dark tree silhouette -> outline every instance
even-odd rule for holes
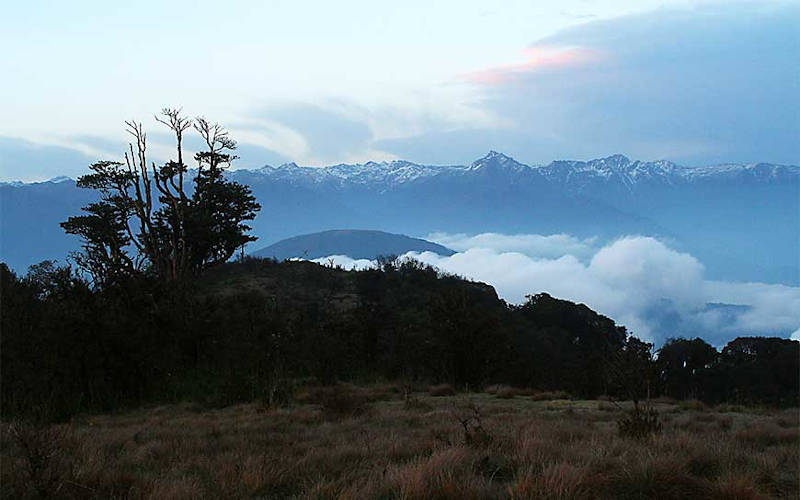
[[[699,338],[690,340],[679,338],[681,339],[669,339],[658,352],[658,376],[664,395],[680,399],[687,398],[703,399],[707,390],[705,382],[709,376],[709,371],[717,360],[719,354],[715,348]]]
[[[79,235],[83,240],[83,250],[73,255],[76,265],[91,276],[95,285],[100,288],[117,283],[137,273],[148,271],[169,282],[198,275],[207,268],[229,260],[240,247],[256,239],[247,232],[251,229],[246,223],[254,218],[260,207],[248,187],[225,179],[223,173],[237,157],[233,153],[237,145],[221,125],[210,123],[204,118],[196,118],[194,122],[182,116],[179,110],[165,108],[157,119],[171,130],[176,139],[176,158],[159,167],[147,161],[147,137],[140,122],[132,121],[126,122],[128,132],[133,138],[124,162],[100,161],[90,166],[92,173],[78,178],[78,187],[99,190],[102,199],[83,208],[85,215],[71,217],[61,225],[67,233]],[[190,173],[183,160],[183,134],[193,126],[201,137],[206,149],[195,154],[197,169],[193,171],[192,195],[187,194],[185,176]]]

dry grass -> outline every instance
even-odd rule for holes
[[[394,389],[337,388],[306,390],[305,402],[286,409],[263,410],[256,404],[204,411],[188,406],[160,407],[117,415],[85,416],[58,428],[26,429],[11,436],[8,424],[2,426],[0,493],[1,498],[129,498],[133,499],[246,498],[396,498],[401,499],[566,498],[798,498],[800,457],[797,411],[724,413],[678,408],[664,401],[656,406],[664,417],[663,432],[642,441],[618,437],[616,421],[626,410],[581,400],[534,401],[523,397],[504,399],[486,394],[434,397],[416,392],[410,405]],[[469,415],[476,407],[480,413],[480,423],[489,439],[478,442],[466,440],[458,416]],[[30,460],[44,455],[51,458],[38,462],[32,476]],[[334,398],[333,407],[344,409],[326,410],[326,398]],[[49,436],[59,436],[55,446],[50,446]],[[37,449],[26,452],[25,443]]]

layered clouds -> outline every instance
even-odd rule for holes
[[[459,251],[449,258],[428,252],[406,254],[445,271],[492,284],[500,296],[512,303],[522,303],[528,294],[547,292],[554,296],[582,303],[626,326],[637,335],[660,344],[671,336],[701,336],[717,346],[739,335],[777,335],[787,337],[800,327],[800,288],[778,285],[713,281],[705,279],[703,265],[691,255],[674,250],[661,241],[649,237],[629,236],[601,245],[593,240],[582,240],[566,235],[507,235],[489,233],[472,236],[440,234],[428,235],[430,239]],[[370,266],[371,262],[364,260],[355,261],[343,256],[333,256],[333,261],[348,268]]]

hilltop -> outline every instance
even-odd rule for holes
[[[298,236],[282,240],[266,247],[252,252],[253,257],[272,258],[280,260],[293,258],[316,259],[336,255],[342,255],[357,259],[364,259],[373,260],[378,257],[403,255],[408,252],[433,252],[440,255],[447,256],[454,254],[454,251],[441,245],[419,238],[373,230],[332,230]]]

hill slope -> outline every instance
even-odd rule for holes
[[[280,241],[269,246],[253,252],[254,256],[281,260],[293,258],[315,259],[333,255],[345,255],[355,259],[374,259],[379,256],[400,255],[412,251],[420,252],[429,251],[445,256],[453,255],[454,251],[441,245],[422,239],[373,230],[331,230],[321,232],[297,236]]]

